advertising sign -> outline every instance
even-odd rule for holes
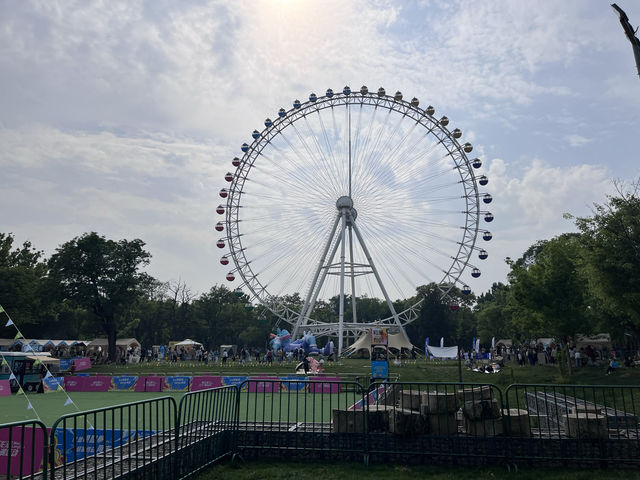
[[[222,377],[216,376],[194,376],[191,382],[191,391],[195,391],[207,389],[214,388],[222,386]]]
[[[169,376],[164,378],[164,383],[163,390],[168,391],[189,391],[189,389],[192,377],[188,376]]]
[[[111,386],[110,390],[127,391],[134,391],[138,378],[138,376],[125,375],[119,376],[112,377],[111,382]]]

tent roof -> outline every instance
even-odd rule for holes
[[[496,345],[501,344],[507,347],[511,347],[513,345],[513,341],[510,339],[501,339],[496,342]]]
[[[576,334],[576,344],[584,346],[590,345],[595,346],[611,346],[611,337],[609,333],[602,333],[589,336],[581,334]]]
[[[371,350],[371,337],[368,333],[364,333],[361,337],[356,340],[353,344],[345,349],[344,354],[346,355],[350,355],[361,349]],[[400,350],[400,349],[404,348],[409,350],[415,347],[400,333],[395,334],[388,334],[388,347]]]
[[[122,339],[116,339],[116,347],[128,347],[133,345],[140,346],[140,343],[134,338],[126,338]],[[99,338],[92,341],[88,344],[88,347],[108,347],[108,340],[105,338]]]
[[[182,346],[197,345],[202,346],[202,343],[190,339],[186,339],[182,341],[175,344],[177,346]]]

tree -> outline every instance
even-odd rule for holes
[[[35,249],[29,241],[24,242],[21,247],[14,247],[14,238],[13,234],[0,233],[0,300],[3,306],[19,323],[21,329],[25,335],[31,335],[39,329],[39,324],[43,322],[49,313],[53,303],[50,291],[46,286],[47,265],[43,257],[43,252]]]
[[[568,337],[573,337],[577,333],[590,333],[589,314],[588,285],[581,264],[582,255],[579,234],[565,234],[537,245],[535,255],[527,261],[511,262],[509,300],[513,309],[513,320],[522,330],[527,332],[532,336],[552,335],[566,347]]]
[[[120,324],[142,296],[153,278],[139,269],[149,264],[151,255],[143,248],[145,244],[141,239],[115,241],[106,239],[95,232],[91,232],[75,238],[58,247],[49,261],[50,275],[62,286],[65,296],[76,304],[90,311],[100,323],[108,339],[108,353],[110,361],[116,361],[116,338]]]
[[[576,218],[576,224],[581,232],[581,243],[584,249],[584,261],[587,269],[590,289],[608,313],[608,317],[614,321],[610,327],[632,330],[636,336],[640,334],[640,179],[628,187],[620,183],[616,184],[618,196],[609,196],[605,205],[595,204],[592,217]]]

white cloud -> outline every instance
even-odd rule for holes
[[[591,142],[593,140],[582,136],[581,135],[573,134],[566,137],[571,147],[581,147]]]

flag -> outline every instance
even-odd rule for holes
[[[443,348],[444,346],[444,337],[441,337],[440,342],[440,348]]]
[[[23,395],[25,394],[22,388],[20,386],[16,394],[17,395]]]
[[[472,339],[472,346],[471,351],[475,351],[476,339],[475,335]]]
[[[16,340],[22,338],[24,338],[20,332],[19,332],[15,335],[14,340]]]
[[[33,407],[31,403],[30,402],[29,400],[28,402],[27,409],[30,410],[28,409],[33,409]]]
[[[33,364],[34,366],[39,365],[42,363],[40,359],[38,358],[37,357]]]
[[[8,363],[4,357],[3,355],[2,360],[0,365],[4,366],[7,365],[8,365]]]
[[[13,322],[11,319],[9,319],[6,324],[5,326],[7,327],[15,324]],[[0,311],[2,311],[1,309]]]
[[[491,348],[494,349],[495,349],[495,337],[492,337]]]
[[[11,372],[9,378],[9,380],[14,380],[18,381],[17,380],[13,372]]]
[[[45,376],[45,378],[53,377],[52,376],[52,375],[48,369],[47,372]]]
[[[67,406],[71,404],[72,403],[73,403],[70,397],[67,397],[67,400],[65,401],[64,406]]]
[[[4,308],[0,305],[0,313],[3,312],[5,312]]]
[[[480,340],[478,337],[476,340],[476,344],[475,349],[476,353],[479,353],[480,347]]]
[[[64,391],[62,386],[59,382],[58,385],[58,386],[56,390],[57,392],[61,392]]]
[[[429,345],[429,337],[426,337],[425,344],[425,351]]]

